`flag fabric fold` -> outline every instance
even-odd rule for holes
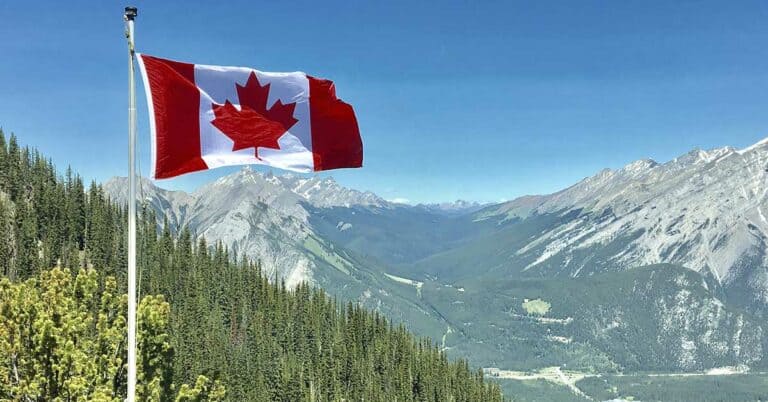
[[[281,73],[265,72],[243,67],[225,67],[184,63],[138,53],[138,60],[145,86],[152,138],[152,177],[158,179],[174,177],[182,174],[229,165],[261,164],[294,171],[305,172],[362,166],[363,150],[357,121],[352,107],[336,97],[333,81],[313,77],[301,72]]]

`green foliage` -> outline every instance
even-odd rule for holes
[[[503,400],[497,384],[484,381],[482,373],[471,370],[466,361],[451,361],[430,340],[414,338],[406,329],[353,303],[343,304],[304,284],[292,289],[269,281],[258,263],[236,258],[222,243],[210,245],[185,229],[174,235],[167,223],[159,231],[152,210],[142,210],[138,225],[140,294],[161,295],[144,297],[139,308],[139,392],[145,400],[315,401],[474,401],[491,402]],[[8,247],[0,246],[0,266],[3,276],[0,293],[0,399],[55,400],[118,400],[125,394],[125,342],[126,210],[107,199],[99,185],[92,184],[86,192],[79,177],[68,170],[64,178],[58,177],[54,166],[35,151],[20,148],[12,135],[6,148],[0,131],[0,228],[11,228],[5,233]],[[40,267],[59,267],[42,273]]]
[[[118,401],[125,398],[126,353],[125,349],[127,296],[118,292],[114,278],[100,276],[94,269],[82,269],[75,276],[67,269],[56,268],[41,273],[39,278],[13,284],[8,278],[0,278],[0,357],[0,399],[43,401],[87,400]],[[140,383],[137,392],[140,400],[167,401],[174,391],[170,360],[172,349],[167,332],[170,309],[162,297],[147,296],[141,301],[137,313],[139,348],[140,354],[138,363]],[[217,384],[214,391],[194,400],[222,400],[223,388]],[[206,381],[201,381],[201,387],[208,388]],[[191,387],[181,386],[185,391]]]
[[[182,386],[176,399],[176,402],[189,402],[212,401],[216,401],[223,400],[225,396],[225,390],[220,381],[213,381],[204,376],[198,376],[194,386],[190,386],[186,384]]]
[[[77,268],[84,262],[81,256],[85,255],[89,263],[100,268],[114,271],[122,256],[114,252],[118,247],[124,225],[120,210],[108,202],[94,183],[87,198],[81,177],[72,173],[69,168],[64,178],[58,177],[54,166],[37,151],[19,147],[16,137],[12,134],[6,146],[5,135],[0,130],[0,207],[0,274],[11,279],[24,279],[36,276],[41,267],[62,266]]]
[[[355,304],[338,304],[322,291],[303,284],[293,289],[269,282],[258,265],[247,261],[231,262],[226,249],[219,243],[208,249],[202,241],[194,248],[187,233],[183,230],[171,253],[163,253],[163,234],[147,241],[157,250],[146,250],[144,263],[149,267],[164,266],[169,271],[148,270],[141,272],[149,292],[170,294],[172,307],[171,322],[175,335],[174,383],[193,382],[198,374],[222,380],[230,400],[317,401],[364,400],[369,401],[501,401],[498,386],[486,382],[463,362],[453,363],[428,340],[415,338],[402,327],[395,327],[379,314],[369,312]],[[187,396],[194,401],[193,391]]]
[[[6,278],[0,279],[0,354],[3,358],[0,367],[0,398],[19,400],[84,400],[96,398],[116,399],[113,384],[122,382],[119,372],[121,361],[118,346],[125,328],[123,316],[119,312],[122,301],[115,291],[115,281],[104,283],[104,292],[99,296],[95,291],[99,285],[95,270],[83,271],[75,278],[67,271],[56,269],[42,274],[40,278],[13,284]]]

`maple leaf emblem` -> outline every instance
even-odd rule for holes
[[[271,84],[261,85],[255,73],[252,72],[244,86],[236,84],[240,107],[239,111],[228,99],[223,106],[215,103],[211,105],[216,118],[210,122],[234,142],[232,151],[255,147],[255,155],[259,160],[258,148],[262,147],[274,149],[280,149],[278,139],[294,125],[299,121],[293,117],[296,103],[283,104],[279,99],[267,110],[267,102]]]

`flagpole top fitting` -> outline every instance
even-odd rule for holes
[[[126,20],[134,20],[138,13],[136,7],[131,6],[127,6],[126,8],[125,6],[125,16]]]

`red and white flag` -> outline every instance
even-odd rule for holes
[[[362,166],[362,144],[356,119],[351,106],[336,98],[333,82],[313,77],[301,72],[283,73],[263,72],[249,68],[200,65],[180,62],[139,54],[138,59],[145,86],[152,134],[152,178],[168,178],[191,172],[230,165],[251,164],[262,164],[289,170],[305,172]]]

